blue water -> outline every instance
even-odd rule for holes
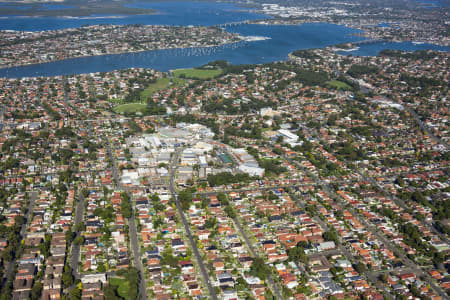
[[[245,24],[226,26],[227,31],[239,33],[246,36],[251,35],[270,37],[269,40],[250,42],[242,42],[216,47],[156,50],[134,53],[77,58],[36,65],[0,69],[0,77],[13,77],[51,76],[99,72],[103,72],[134,67],[150,68],[165,71],[181,68],[195,67],[216,60],[226,60],[234,64],[256,64],[286,60],[289,53],[297,49],[319,48],[339,43],[357,41],[362,39],[351,34],[359,31],[342,26],[322,23],[313,23],[296,26],[285,26],[255,25]]]
[[[341,51],[343,52],[337,52],[340,54],[358,56],[375,56],[382,50],[387,49],[408,51],[427,50],[433,50],[450,52],[450,47],[434,45],[432,44],[415,44],[411,42],[403,42],[399,43],[391,42],[380,42],[380,43],[360,45],[358,50],[347,52]]]
[[[0,10],[1,12],[1,8],[13,9],[20,10],[27,10],[32,8],[32,6],[30,5],[21,5],[17,3],[0,3]]]
[[[422,6],[422,7],[427,9],[438,8],[446,6],[445,3],[444,3],[439,0],[417,0],[416,2]]]
[[[153,25],[168,25],[185,26],[190,25],[209,26],[242,21],[260,19],[267,19],[267,16],[250,12],[242,9],[231,4],[210,2],[189,2],[166,2],[144,3],[136,3],[130,6],[141,8],[149,8],[157,10],[157,14],[145,15],[132,15],[128,16],[124,15],[115,16],[107,15],[94,15],[86,17],[41,17],[13,16],[0,19],[0,30],[36,31],[62,29],[78,27],[85,25],[111,24],[120,25],[134,24]]]
[[[382,22],[383,23],[379,23],[378,26],[378,27],[383,28],[387,28],[391,26],[390,23]]]
[[[23,77],[68,75],[75,74],[110,71],[135,67],[149,68],[165,71],[173,69],[195,67],[216,60],[226,60],[233,64],[257,64],[285,60],[290,52],[299,49],[319,48],[340,43],[358,41],[363,39],[354,35],[360,31],[341,26],[321,23],[314,23],[295,26],[235,24],[223,26],[227,31],[238,33],[245,36],[262,36],[271,38],[263,41],[244,42],[216,47],[202,48],[156,50],[143,52],[78,58],[36,65],[0,69],[0,77],[18,78]],[[267,18],[267,16],[256,14],[230,4],[209,2],[168,2],[138,3],[130,4],[130,7],[155,9],[159,13],[150,15],[116,16],[105,16],[97,15],[79,18],[63,17],[29,17],[11,16],[0,19],[0,30],[13,30],[32,31],[49,30],[79,27],[84,25],[107,24],[185,25],[201,25],[206,26],[215,25]],[[382,49],[397,49],[410,51],[428,49],[450,51],[450,47],[442,47],[428,44],[418,45],[411,43],[377,43],[379,44],[362,45],[359,50],[351,52],[342,52],[347,55],[374,56]],[[63,9],[65,5],[61,4],[49,4],[42,9]]]
[[[51,3],[47,3],[30,5],[25,5],[17,3],[9,3],[5,2],[7,3],[0,3],[0,16],[1,14],[1,8],[15,9],[21,11],[29,10],[35,7],[39,10],[60,10],[73,8],[76,6],[68,5]]]
[[[74,8],[76,7],[72,5],[57,4],[53,3],[44,3],[46,4],[42,4],[39,8],[39,10],[60,10]]]

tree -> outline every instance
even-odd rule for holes
[[[250,270],[250,274],[259,278],[263,280],[265,280],[267,275],[271,272],[265,263],[264,259],[256,256],[252,263]]]
[[[83,236],[79,236],[74,239],[74,244],[77,245],[82,245],[84,242],[84,238]]]
[[[301,262],[306,263],[307,261],[307,257],[304,251],[303,244],[302,245],[300,241],[296,246],[288,250],[288,254],[289,260],[296,262]]]
[[[337,116],[338,115],[334,113],[330,115],[327,121],[327,125],[331,126],[335,126],[336,124]]]
[[[64,271],[62,275],[61,279],[63,283],[63,287],[66,288],[70,287],[73,283],[72,269],[67,263],[64,268]]]
[[[84,229],[84,222],[81,222],[76,225],[75,226],[74,230],[78,232],[79,231],[83,231]]]
[[[420,290],[419,290],[415,284],[412,284],[410,288],[411,292],[412,293],[414,297],[419,298],[420,298],[421,294]]]
[[[77,287],[73,288],[70,292],[70,300],[81,300],[81,290],[78,288]]]
[[[134,300],[137,299],[138,293],[137,295],[139,281],[140,281],[138,269],[132,267],[130,268],[129,268],[127,273],[126,273],[125,277],[129,283],[129,292],[128,294],[130,299]]]
[[[365,265],[361,262],[359,262],[355,265],[354,266],[355,270],[360,274],[364,274],[367,270],[366,265]]]
[[[75,233],[70,230],[68,230],[67,232],[66,230],[65,237],[68,244],[71,244],[75,236]]]
[[[43,288],[43,284],[41,282],[37,281],[36,281],[33,286],[31,292],[31,300],[39,300],[41,297],[42,290]]]
[[[432,260],[434,265],[435,264],[437,266],[445,261],[446,258],[444,254],[440,252],[436,252],[436,254],[435,252]]]
[[[164,221],[161,217],[157,217],[153,222],[153,226],[156,230],[157,229],[161,226],[164,225]]]
[[[161,264],[166,265],[168,265],[174,268],[178,266],[178,258],[174,256],[171,250],[172,249],[169,249],[162,252],[161,257]]]
[[[385,283],[386,283],[388,279],[388,275],[385,273],[383,273],[379,275],[379,280],[380,280]]]
[[[51,241],[51,237],[48,233],[46,236],[45,234],[44,242],[40,244],[39,245],[40,250],[42,255],[44,255],[46,258],[50,256],[50,249]]]
[[[219,192],[217,195],[217,198],[221,204],[222,205],[228,205],[229,203],[227,199],[227,197],[223,192]]]
[[[184,211],[188,210],[192,202],[192,193],[191,193],[187,190],[182,190],[178,195],[178,200],[180,201],[182,208]]]
[[[264,295],[264,298],[270,300],[276,299],[275,298],[273,295],[271,290],[269,289],[267,289]]]
[[[105,299],[110,300],[121,300],[122,298],[118,295],[117,290],[117,286],[110,285],[106,285],[104,288],[104,293]]]
[[[132,215],[132,210],[130,202],[130,196],[125,192],[121,192],[121,211],[124,217],[126,218],[130,218]]]
[[[97,267],[97,271],[100,272],[106,272],[106,267],[104,263],[103,262],[99,262],[98,266]]]
[[[230,218],[234,219],[237,216],[236,213],[233,208],[229,205],[227,205],[224,210]]]
[[[346,73],[355,78],[359,78],[361,75],[366,74],[378,73],[379,72],[379,68],[375,66],[370,66],[354,64],[355,65],[352,65]]]
[[[404,179],[400,176],[395,180],[395,183],[402,187],[406,186],[405,185]]]
[[[413,192],[412,196],[412,200],[414,200],[416,202],[423,204],[425,201],[425,199],[422,193],[420,193],[422,192],[418,190],[414,192]]]
[[[215,227],[217,223],[217,219],[215,217],[212,217],[208,218],[205,222],[205,228],[206,228],[210,229],[215,228]]]
[[[14,253],[13,249],[10,247],[8,247],[4,249],[2,255],[2,259],[5,261],[11,261],[13,259]]]
[[[334,241],[337,245],[339,241],[337,232],[333,229],[328,231],[327,231],[323,233],[323,238],[327,241]]]
[[[81,191],[82,195],[84,198],[88,197],[89,193],[89,190],[87,188],[83,188]]]

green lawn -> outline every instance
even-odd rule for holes
[[[159,78],[156,83],[150,84],[141,94],[141,99],[142,99],[146,100],[149,96],[156,92],[164,89],[170,86],[170,78],[166,77],[168,78]]]
[[[170,87],[175,87],[184,85],[186,82],[186,80],[181,78],[176,77],[172,78],[166,77],[168,78],[160,78],[154,83],[149,85],[145,90],[141,92],[141,99],[143,103],[138,102],[122,104],[115,107],[114,110],[117,113],[131,113],[142,112],[146,107],[146,103],[147,99],[154,93],[166,89]],[[113,102],[118,103],[118,100]]]
[[[120,296],[125,299],[129,299],[129,284],[127,280],[121,278],[113,277],[109,279],[110,284],[113,286],[118,286],[117,293],[118,291],[119,296]]]
[[[154,93],[167,88],[170,86],[174,87],[183,85],[186,81],[184,79],[178,78],[174,78],[172,79],[173,83],[171,86],[170,82],[171,84],[171,79],[167,77],[168,78],[159,78],[156,83],[150,84],[141,94],[141,98],[144,102],[145,101]]]
[[[116,104],[121,104],[123,101],[123,99],[119,99],[115,98],[115,99],[110,98],[109,100],[108,98],[108,101]]]
[[[124,104],[116,106],[113,110],[117,113],[122,113],[129,112],[127,113],[139,112],[143,111],[146,107],[146,104],[140,103],[127,103],[129,104]]]
[[[173,83],[172,87],[173,86],[181,86],[185,84],[186,82],[186,80],[181,78],[175,77],[173,79],[172,77]]]
[[[329,81],[327,84],[329,87],[334,88],[340,90],[350,90],[352,89],[349,85],[344,82],[343,82],[336,80],[331,80],[333,81]]]
[[[218,69],[210,69],[206,70],[200,69],[192,68],[190,69],[179,69],[175,70],[172,72],[175,77],[178,77],[183,76],[187,78],[202,79],[210,79],[221,74],[222,74],[222,70]]]

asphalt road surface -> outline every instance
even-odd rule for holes
[[[140,299],[147,300],[148,298],[145,280],[142,262],[141,260],[140,249],[138,239],[136,224],[135,220],[132,200],[132,196],[130,192],[126,187],[122,187],[120,182],[119,173],[114,155],[112,153],[111,147],[108,139],[106,138],[107,153],[113,165],[112,169],[112,173],[117,187],[122,190],[126,192],[130,197],[130,204],[132,208],[132,214],[130,218],[128,218],[129,236],[130,238],[131,248],[134,260],[134,265],[137,269],[139,273],[140,280],[139,285],[139,291]]]
[[[208,289],[211,299],[218,300],[217,296],[209,278],[208,273],[204,265],[196,244],[192,235],[189,224],[185,216],[180,203],[175,187],[174,179],[177,167],[178,160],[182,149],[179,149],[174,155],[170,167],[170,184],[169,188],[172,195],[175,200],[176,206],[180,216],[187,235],[192,249],[198,263],[200,270]]]

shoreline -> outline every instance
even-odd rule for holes
[[[102,44],[93,49],[81,48],[76,50],[80,52],[98,52],[93,54],[85,53],[75,53],[67,50],[63,58],[54,58],[49,60],[33,61],[19,58],[12,62],[0,63],[0,69],[4,69],[15,68],[52,63],[60,61],[89,57],[128,54],[150,51],[177,49],[202,48],[221,47],[219,46],[230,45],[242,42],[251,42],[268,40],[271,37],[257,36],[244,36],[238,33],[230,32],[227,31],[223,28],[215,26],[198,26],[198,28],[216,28],[229,36],[224,38],[225,41],[217,43],[210,43],[203,41],[204,44],[194,45],[189,44],[199,42],[194,39],[187,39],[184,41],[179,45],[166,46],[158,47],[158,45],[149,45],[157,47],[144,47],[144,49],[135,49],[131,50],[120,43],[115,43],[115,45],[119,44],[120,46],[118,50],[109,48],[111,50],[103,53],[98,53],[102,48]],[[160,28],[188,28],[188,26],[153,25],[143,25],[143,27]],[[133,25],[112,25],[113,29],[115,27],[133,27]],[[0,30],[0,32],[8,32],[17,33],[22,31],[10,30]],[[69,31],[72,29],[65,29],[62,31]],[[50,30],[47,32],[58,31],[59,30]],[[183,45],[183,43],[187,43],[188,45]],[[44,33],[48,31],[40,31]],[[91,25],[94,27],[98,25]]]
[[[31,63],[8,66],[0,65],[0,70],[15,68],[25,67],[29,66],[47,64],[62,61],[74,59],[83,58],[103,56],[114,55],[129,54],[133,54],[142,52],[162,50],[181,49],[209,48],[218,47],[226,45],[230,45],[237,44],[243,42],[253,42],[266,40],[271,38],[260,37],[264,39],[246,40],[245,36],[241,36],[239,41],[224,43],[217,45],[210,45],[191,47],[172,47],[160,48],[140,50],[129,51],[125,52],[109,53],[102,54],[86,55],[76,56],[68,58],[58,59],[50,61],[38,63]]]
[[[317,20],[294,20],[284,19],[269,19],[255,20],[247,21],[248,24],[270,26],[300,26],[304,24],[310,24],[319,23],[330,24],[347,27],[348,28],[361,31],[361,34],[353,33],[350,35],[357,36],[368,39],[385,39],[381,37],[372,36],[362,29],[346,23],[342,23],[329,21]],[[399,43],[408,42],[418,45],[424,44],[428,44],[443,47],[450,47],[450,44],[446,43],[440,43],[439,41],[415,40],[405,38],[401,40],[387,40],[387,42]],[[275,22],[281,22],[278,24]]]
[[[96,6],[88,7],[82,4],[74,4],[75,8],[49,9],[39,9],[42,4],[62,4],[63,2],[59,3],[51,2],[42,2],[24,3],[24,4],[32,6],[28,9],[23,10],[12,7],[0,7],[0,17],[77,17],[88,17],[92,15],[124,15],[128,16],[137,15],[150,15],[158,13],[158,11],[154,9],[141,9],[126,7],[118,3],[112,3],[106,6]]]
[[[247,36],[240,36],[241,40],[233,42],[225,43],[217,45],[212,45],[193,47],[175,47],[159,48],[144,50],[139,50],[123,52],[89,55],[76,56],[68,58],[54,60],[46,62],[36,63],[22,64],[10,66],[4,66],[0,65],[0,70],[17,68],[30,66],[47,64],[62,61],[74,59],[83,58],[114,55],[130,54],[134,54],[142,52],[147,52],[160,50],[183,49],[207,48],[220,47],[220,46],[237,44],[243,42],[252,42],[263,41],[271,39],[267,37],[252,36],[248,36],[249,39],[245,39]],[[332,45],[319,48],[322,49],[329,49],[338,54],[337,52],[350,52],[359,50],[360,48],[358,45],[350,49],[344,49],[336,48],[335,49],[336,45]],[[410,42],[414,44],[425,44],[421,42],[403,41],[406,42]],[[402,43],[397,41],[385,41],[383,42]],[[429,50],[432,51],[447,52],[444,50]],[[289,59],[292,55],[293,57],[292,53],[288,53]],[[427,43],[427,44],[439,46],[439,45]],[[407,53],[409,51],[403,50]],[[5,77],[0,77],[1,78],[7,78]]]

